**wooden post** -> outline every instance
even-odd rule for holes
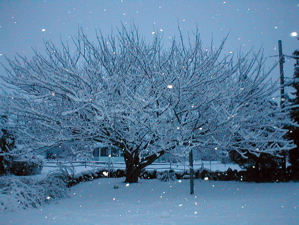
[[[190,194],[193,195],[194,193],[194,175],[193,160],[193,153],[192,148],[189,153],[189,161],[190,177]]]

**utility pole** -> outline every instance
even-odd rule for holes
[[[280,105],[282,110],[283,110],[285,101],[285,97],[284,82],[284,70],[283,65],[285,62],[285,56],[283,55],[282,48],[282,41],[280,40],[278,41],[279,55],[279,59],[280,77],[280,83],[281,87],[280,88],[281,96]],[[284,150],[282,151],[283,155],[283,162],[282,167],[283,171],[284,179],[286,178],[286,151]]]
[[[282,51],[282,41],[280,40],[278,41],[279,55],[279,60],[280,76],[280,82],[281,86],[280,88],[281,96],[281,100],[280,102],[281,108],[284,108],[285,97],[284,84],[284,70],[283,65],[285,62],[285,58]]]

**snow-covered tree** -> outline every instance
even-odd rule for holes
[[[293,55],[296,60],[293,79],[291,83],[291,86],[295,89],[294,93],[293,93],[295,97],[291,100],[292,106],[298,106],[291,110],[291,116],[298,124],[299,120],[299,107],[298,109],[299,101],[299,50],[295,50],[297,51],[294,51]],[[294,178],[298,180],[299,178],[299,137],[299,128],[292,126],[294,127],[290,127],[290,130],[288,135],[294,142],[297,146],[297,147],[291,150],[289,156],[289,161],[291,164],[291,168],[293,172],[294,176]]]
[[[178,40],[173,37],[170,48],[163,47],[162,38],[155,33],[151,42],[146,42],[134,25],[128,29],[122,26],[116,35],[105,37],[100,33],[94,43],[82,32],[74,39],[75,50],[64,42],[61,49],[50,42],[45,42],[46,55],[35,52],[35,56],[31,59],[21,56],[8,60],[7,76],[1,76],[10,86],[14,86],[17,94],[6,98],[10,101],[10,111],[17,116],[16,127],[24,143],[33,150],[46,146],[54,146],[63,142],[79,141],[85,144],[99,142],[117,147],[123,150],[126,164],[126,182],[137,182],[141,171],[166,152],[176,155],[185,155],[192,149],[202,148],[225,153],[232,150],[240,151],[245,148],[256,155],[261,152],[274,153],[282,149],[287,150],[293,148],[293,143],[282,138],[287,131],[282,126],[291,122],[287,113],[282,111],[275,105],[269,106],[269,100],[277,88],[268,79],[268,74],[263,69],[264,61],[261,53],[220,57],[225,40],[221,44],[219,48],[211,47],[207,49],[203,47],[198,30],[186,43],[182,35]],[[81,148],[76,151],[90,151],[89,149]]]
[[[7,114],[3,111],[0,110],[0,175],[2,174],[9,173],[9,164],[12,158],[12,152],[14,151],[15,147],[15,137],[13,133],[9,128],[8,123],[8,118]]]

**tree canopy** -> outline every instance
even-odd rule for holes
[[[204,48],[197,30],[192,37],[184,38],[182,34],[178,39],[173,38],[169,48],[163,46],[163,38],[155,33],[151,42],[146,42],[134,25],[127,29],[124,25],[118,29],[118,33],[105,37],[99,32],[96,36],[96,41],[91,41],[81,30],[74,39],[74,49],[62,41],[60,49],[53,43],[45,41],[46,54],[35,52],[35,56],[30,59],[19,55],[12,59],[7,59],[9,64],[6,75],[1,78],[15,89],[15,94],[4,96],[9,112],[15,115],[15,128],[18,136],[29,149],[36,150],[46,146],[54,146],[64,142],[79,142],[83,145],[76,152],[92,152],[92,144],[96,142],[114,146],[123,150],[127,169],[127,182],[137,182],[140,171],[166,152],[176,155],[184,155],[194,148],[203,148],[225,153],[234,150],[242,154],[244,149],[254,154],[267,153],[274,154],[281,150],[288,150],[294,147],[293,142],[283,138],[287,131],[283,125],[292,123],[287,112],[282,110],[271,101],[271,96],[279,87],[269,79],[269,73],[264,70],[264,60],[262,52],[223,56],[221,51],[225,43],[225,38],[218,48]]]

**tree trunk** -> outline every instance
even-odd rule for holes
[[[137,183],[141,172],[140,165],[138,164],[131,163],[127,163],[126,170],[126,178],[125,182],[130,183]]]
[[[139,158],[139,154],[135,154],[138,153],[138,149],[135,150],[137,151],[133,154],[129,154],[131,153],[125,151],[124,154],[124,158],[126,165],[126,178],[125,182],[130,183],[137,183],[139,178],[140,174],[145,167],[151,164],[158,158],[164,154],[166,153],[164,152],[166,151],[162,150],[155,154],[145,157],[141,159]]]
[[[139,160],[139,157],[135,153],[133,157],[131,154],[127,154],[125,151],[124,157],[126,165],[126,178],[125,182],[130,183],[137,183],[141,172],[141,168]]]

